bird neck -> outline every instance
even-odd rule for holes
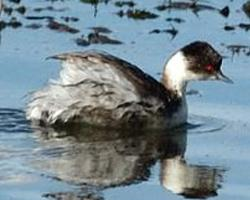
[[[164,70],[162,80],[162,84],[169,90],[174,92],[179,96],[183,98],[185,98],[186,88],[188,82],[186,78],[187,76],[187,62],[184,56],[181,52],[177,52],[169,59],[164,68]]]

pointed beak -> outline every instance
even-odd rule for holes
[[[224,82],[227,83],[233,84],[234,83],[230,78],[223,74],[221,70],[219,71],[218,71],[216,75],[216,79]]]

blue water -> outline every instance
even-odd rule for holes
[[[226,45],[250,45],[249,31],[242,30],[237,25],[241,23],[250,23],[249,18],[242,10],[243,0],[205,1],[198,2],[220,9],[229,5],[230,12],[228,17],[224,17],[215,10],[206,10],[195,13],[188,9],[180,10],[157,11],[155,7],[165,1],[136,1],[136,8],[145,9],[159,15],[157,19],[137,20],[125,17],[121,18],[114,14],[121,9],[126,11],[127,7],[117,8],[112,1],[98,3],[96,17],[94,6],[76,0],[51,2],[44,0],[37,1],[23,0],[19,3],[27,8],[24,16],[14,11],[10,17],[5,13],[1,13],[1,19],[8,22],[14,15],[23,26],[15,29],[8,27],[1,31],[0,57],[1,72],[0,78],[0,199],[35,199],[121,199],[181,199],[189,197],[219,199],[250,199],[250,180],[249,165],[250,141],[249,137],[250,125],[250,98],[248,90],[250,86],[249,56],[242,52],[233,55]],[[135,64],[157,79],[168,56],[179,48],[194,40],[205,40],[212,44],[225,58],[223,62],[223,71],[234,80],[234,85],[217,82],[196,82],[189,85],[189,89],[197,90],[200,95],[189,95],[188,100],[191,126],[186,129],[168,133],[133,133],[102,130],[34,130],[25,119],[24,112],[29,93],[44,86],[48,80],[57,76],[60,66],[58,62],[45,60],[46,57],[65,51],[82,51],[88,49],[101,49],[121,57]],[[75,39],[92,31],[88,28],[102,25],[113,31],[106,36],[122,41],[123,45],[109,45],[95,44],[85,47],[75,45]],[[58,32],[47,28],[48,20],[27,20],[26,16],[53,16],[57,21],[65,23],[61,16],[78,17],[79,21],[66,23],[81,31],[75,34]],[[169,29],[174,28],[179,31],[175,38],[166,33],[148,34],[155,29]],[[166,22],[168,17],[185,19],[185,23]],[[33,11],[36,8],[44,8],[51,6],[60,11],[45,10],[40,12]],[[34,30],[25,27],[33,23],[41,24],[41,28]],[[224,31],[224,25],[236,26],[234,31]],[[20,6],[5,0],[5,4],[12,7]]]

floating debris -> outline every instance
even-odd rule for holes
[[[97,14],[97,10],[98,12],[97,7],[99,3],[105,3],[106,4],[110,1],[108,0],[80,0],[80,2],[93,5],[94,9],[94,15],[96,18]]]
[[[10,27],[15,29],[21,27],[22,25],[22,23],[18,21],[17,20],[17,19],[13,17],[14,18],[11,18],[9,22],[1,21],[0,22],[0,31],[6,28],[6,27]]]
[[[6,22],[1,20],[0,23],[0,31],[1,31],[7,27],[7,23]]]
[[[235,30],[236,28],[237,27],[238,27],[246,31],[249,31],[250,29],[250,24],[246,23],[241,23],[237,25],[232,25],[228,26],[230,25],[225,25],[224,28],[224,30],[229,31]]]
[[[54,3],[55,2],[59,1],[62,2],[66,0],[45,0],[45,1]]]
[[[90,44],[90,42],[86,39],[85,38],[83,34],[80,38],[75,39],[76,44],[79,46],[89,46]]]
[[[149,32],[149,34],[153,34],[166,33],[170,34],[172,37],[171,39],[174,39],[178,33],[178,30],[173,27],[170,29],[165,29],[161,30],[159,29],[155,29]]]
[[[22,0],[7,0],[12,3],[19,4],[21,1]]]
[[[172,2],[168,4],[163,4],[156,7],[156,8],[158,11],[162,11],[174,9],[179,10],[185,10],[189,9],[193,11],[191,12],[197,13],[200,11],[207,10],[216,11],[218,12],[225,17],[228,17],[230,12],[228,5],[221,9],[216,8],[212,6],[203,4],[199,4],[198,1],[193,1],[195,2]]]
[[[90,33],[88,36],[88,40],[90,43],[91,44],[122,44],[122,42],[118,40],[112,39],[105,35],[98,33]]]
[[[235,26],[225,25],[224,28],[225,31],[231,31],[235,30]]]
[[[118,7],[125,7],[123,6],[133,7],[137,4],[132,1],[117,1],[117,3],[116,1],[114,5]]]
[[[10,27],[14,28],[18,28],[22,26],[22,23],[18,21],[14,16],[12,19],[11,17],[11,19],[7,25]]]
[[[166,21],[171,22],[179,23],[183,23],[186,21],[184,19],[178,18],[167,18]]]
[[[106,34],[111,33],[113,32],[109,29],[105,27],[99,26],[95,27],[90,27],[90,30],[91,28],[94,32],[99,33],[108,33]]]
[[[63,17],[62,15],[61,19],[62,19],[66,22],[75,22],[79,21],[79,18],[75,17]]]
[[[0,9],[1,13],[3,11],[5,14],[10,15],[15,11],[16,12],[23,15],[23,13],[24,15],[26,11],[26,7],[22,6],[16,7],[16,8],[5,6],[7,5],[2,4],[2,2],[0,2]]]
[[[5,14],[10,15],[12,14],[13,10],[13,8],[12,7],[8,7],[4,5],[2,5],[2,9]]]
[[[49,11],[58,12],[63,12],[69,9],[65,8],[55,8],[52,6],[46,6],[48,7],[44,7],[34,8],[33,11],[36,12]]]
[[[25,6],[21,6],[15,7],[17,6],[12,7],[8,6],[2,2],[4,1],[2,0],[0,0],[0,10],[2,13],[2,10],[5,14],[10,15],[11,15],[13,11],[15,11],[20,14],[25,14],[26,10],[26,7]]]
[[[26,16],[25,18],[28,20],[46,20],[53,21],[54,19],[54,17],[50,16]]]
[[[125,12],[122,10],[121,10],[116,14],[121,17],[126,16],[129,18],[131,18],[137,20],[154,19],[160,16],[158,16],[158,15],[145,10],[133,9],[129,9]]]
[[[92,32],[94,33],[89,33],[86,39],[83,34],[79,39],[78,37],[75,41],[77,45],[82,46],[87,46],[91,44],[111,44],[115,45],[122,44],[122,42],[118,40],[112,39],[105,35],[101,34],[97,32]]]
[[[26,7],[22,6],[18,6],[20,7],[15,8],[15,11],[23,15],[26,13]]]
[[[93,5],[103,2],[102,0],[80,0],[80,2],[89,4],[93,4]]]
[[[159,29],[155,29],[151,31],[150,30],[149,34],[158,34],[163,32],[163,31]]]
[[[133,10],[129,9],[127,12],[127,16],[128,18],[139,19],[143,19],[141,20],[148,19],[154,19],[158,17],[158,15],[145,10],[141,10],[137,9]]]
[[[224,17],[228,17],[230,13],[230,10],[228,6],[224,7],[223,9],[219,10],[218,10],[220,14],[224,16]]]
[[[79,30],[71,27],[65,24],[57,22],[53,20],[50,20],[47,26],[49,29],[54,30],[58,32],[66,32],[74,34],[80,32]]]
[[[247,1],[247,2],[243,4],[242,8],[245,14],[249,17],[250,17],[250,1]]]
[[[155,7],[158,11],[164,11],[168,9],[171,9],[170,5],[167,5],[163,4]]]
[[[237,45],[232,44],[234,45],[226,45],[226,47],[228,50],[232,52],[232,56],[236,55],[234,54],[239,55],[241,53],[245,54],[246,56],[250,56],[250,46],[245,45],[241,45],[235,44]],[[222,45],[224,45],[223,43]]]
[[[39,29],[43,27],[42,24],[34,23],[24,26],[29,29],[33,29],[34,30]]]
[[[239,26],[239,28],[246,30],[244,31],[249,31],[250,29],[250,24],[242,23],[240,23]]]

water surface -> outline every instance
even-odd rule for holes
[[[135,1],[136,5],[132,8],[127,6],[117,7],[114,1],[101,1],[96,6],[85,1],[39,1],[23,0],[18,4],[5,0],[5,5],[14,9],[9,16],[5,11],[1,15],[1,20],[8,24],[14,16],[21,26],[15,27],[9,25],[1,30],[0,61],[1,70],[0,82],[0,199],[35,199],[122,199],[174,199],[193,198],[230,199],[250,199],[249,187],[250,183],[249,134],[250,126],[249,119],[250,97],[248,91],[250,84],[249,58],[250,46],[249,31],[239,24],[249,24],[249,18],[241,9],[245,1],[199,1],[198,12],[186,7],[181,9],[175,8],[159,11],[155,7],[169,1]],[[57,76],[60,63],[45,60],[47,56],[67,51],[82,51],[88,49],[99,49],[107,51],[132,62],[157,79],[159,79],[162,67],[168,56],[179,48],[194,40],[206,40],[224,55],[223,71],[234,80],[233,86],[215,82],[194,83],[189,86],[190,90],[198,91],[198,95],[188,95],[188,101],[190,114],[188,127],[173,131],[150,131],[104,130],[82,127],[72,127],[66,130],[44,129],[33,129],[25,119],[24,109],[30,92],[44,86],[48,80]],[[89,44],[87,36],[93,32],[92,27],[105,27],[113,32],[99,33],[113,40],[122,42],[122,44]],[[134,19],[126,16],[120,17],[115,13],[123,11],[126,15],[128,9],[138,9],[145,10],[159,16],[152,19]],[[62,28],[54,29],[55,24],[51,24],[51,18],[56,22],[62,23],[75,29]],[[225,6],[229,6],[229,16],[224,16],[218,12]],[[24,15],[16,10],[22,6],[26,7]],[[232,26],[234,30],[225,30],[225,26]],[[79,44],[79,38],[87,41]]]

